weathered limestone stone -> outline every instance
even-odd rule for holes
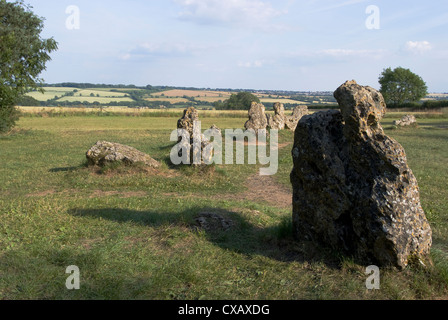
[[[275,115],[273,116],[267,115],[268,128],[278,130],[283,130],[285,127],[285,121],[286,121],[284,105],[280,103],[275,103],[274,105],[274,109]]]
[[[257,135],[259,130],[266,130],[268,124],[267,122],[267,118],[265,112],[265,107],[264,105],[260,103],[252,102],[251,108],[249,110],[249,119],[245,124],[245,128],[246,130],[253,129],[255,132]]]
[[[221,135],[222,134],[222,130],[214,124],[210,127],[209,131],[210,130],[214,133]]]
[[[392,123],[396,126],[404,127],[405,126],[417,125],[417,121],[414,115],[405,115],[401,120],[397,120]]]
[[[184,150],[186,150],[189,154],[190,164],[194,166],[199,165],[203,165],[210,162],[213,156],[212,152],[208,152],[209,148],[206,147],[211,143],[201,132],[199,124],[199,115],[197,110],[193,107],[189,107],[188,109],[184,110],[184,114],[182,118],[178,120],[177,126],[178,130],[178,146],[179,150],[178,154],[181,158]],[[210,129],[218,133],[222,132],[214,124]],[[199,140],[200,138],[200,143],[195,143],[195,137]],[[195,127],[194,125],[196,121],[198,125]]]
[[[291,131],[295,131],[297,124],[303,116],[308,115],[309,111],[307,106],[296,106],[293,111],[293,114],[290,116],[286,116],[285,119],[285,127],[291,130]]]
[[[432,232],[420,203],[417,180],[408,166],[405,151],[399,143],[384,134],[380,122],[386,111],[386,106],[382,95],[373,88],[360,86],[354,81],[348,81],[336,90],[335,97],[338,101],[341,111],[336,110],[321,112],[303,117],[296,127],[293,154],[294,167],[291,173],[291,182],[293,186],[293,217],[294,235],[296,239],[314,241],[353,256],[362,261],[380,266],[392,266],[402,269],[414,258],[424,260],[428,255],[432,242]]]
[[[231,219],[225,218],[221,215],[213,212],[201,212],[195,219],[196,222],[199,227],[207,231],[216,231],[220,230],[225,231],[229,230],[234,224],[234,223]]]
[[[186,130],[189,133],[190,137],[193,137],[193,129],[194,123],[195,121],[199,121],[199,117],[198,112],[194,107],[190,107],[184,110],[184,112],[183,117],[178,120],[177,128]]]
[[[143,163],[148,166],[155,168],[160,167],[160,163],[147,154],[144,153],[132,147],[116,143],[104,141],[99,141],[87,151],[86,156],[89,165],[94,166],[94,165],[101,166],[118,161],[130,165],[137,163]]]

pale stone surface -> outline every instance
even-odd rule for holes
[[[293,111],[292,115],[290,116],[285,116],[285,127],[294,132],[298,123],[302,117],[309,114],[309,111],[307,106],[296,106]]]
[[[403,127],[406,126],[417,125],[417,121],[414,115],[406,115],[400,120],[395,120],[393,124],[397,126]]]
[[[196,222],[199,227],[205,230],[210,231],[216,231],[220,230],[225,231],[229,230],[234,224],[235,223],[231,220],[222,216],[222,215],[212,212],[201,212],[195,219]]]
[[[178,146],[179,150],[178,154],[181,158],[183,150],[188,150],[189,153],[190,165],[203,165],[210,162],[213,156],[212,152],[207,152],[208,148],[207,147],[210,143],[201,132],[199,127],[196,128],[197,132],[194,131],[194,122],[199,120],[199,115],[197,110],[193,107],[190,107],[185,110],[182,118],[178,120],[177,126],[178,130],[179,142]],[[222,131],[214,125],[210,129],[218,133]],[[195,134],[198,139],[200,138],[200,142],[196,146],[194,142]]]
[[[274,116],[267,115],[268,128],[271,129],[279,130],[283,130],[285,127],[285,121],[286,121],[284,105],[280,103],[275,103],[273,108],[275,113]]]
[[[89,165],[103,166],[110,163],[117,162],[122,162],[126,164],[131,165],[137,163],[143,163],[148,166],[156,168],[160,167],[160,163],[155,160],[150,156],[132,147],[116,143],[104,141],[99,141],[87,151],[86,155]]]
[[[265,107],[264,105],[260,103],[252,102],[251,108],[249,110],[249,119],[245,124],[245,128],[246,130],[253,129],[257,135],[259,130],[266,130],[268,124],[267,122],[267,118],[265,112]]]

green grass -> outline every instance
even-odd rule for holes
[[[30,96],[39,101],[46,101],[52,99],[53,99],[57,96],[61,97],[63,95],[69,92],[73,92],[74,88],[64,87],[44,87],[45,92],[43,93],[42,93],[38,91],[34,91],[26,94]]]
[[[366,291],[365,266],[358,265],[349,258],[316,247],[311,243],[296,243],[291,237],[290,209],[231,196],[246,191],[245,180],[257,172],[257,166],[217,166],[212,170],[197,172],[188,168],[172,169],[169,164],[168,154],[174,144],[168,137],[178,121],[175,117],[157,118],[117,116],[113,117],[79,116],[50,118],[27,117],[20,120],[17,129],[9,135],[0,136],[0,268],[0,299],[299,299],[446,299],[448,284],[448,171],[446,167],[448,156],[448,130],[440,128],[448,124],[446,119],[419,119],[420,127],[412,129],[395,129],[385,120],[386,131],[406,148],[409,163],[419,182],[422,204],[433,228],[434,242],[432,253],[434,265],[426,269],[410,267],[403,271],[381,270],[381,290]],[[100,172],[85,167],[85,153],[97,140],[107,140],[127,144],[148,153],[163,164],[158,175],[135,168],[109,168]],[[279,140],[285,147],[279,151],[280,169],[274,180],[289,186],[289,174],[292,167],[291,151],[293,134],[282,130]],[[234,227],[227,231],[208,231],[197,229],[195,219],[203,211],[217,213],[234,221]],[[221,128],[242,128],[245,118],[203,117],[203,130],[214,123]],[[79,266],[81,274],[81,289],[72,291],[65,289],[66,268],[71,265]]]
[[[128,97],[101,97],[85,95],[83,94],[82,96],[76,95],[78,96],[69,96],[61,98],[56,101],[61,102],[87,102],[91,103],[98,102],[102,104],[107,104],[113,102],[130,102],[134,101],[134,100]]]

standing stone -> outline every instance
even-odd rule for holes
[[[207,148],[211,142],[202,134],[200,126],[198,111],[193,107],[188,107],[184,112],[183,117],[179,119],[177,124],[178,134],[178,154],[181,158],[185,149],[189,155],[190,164],[196,166],[202,165],[211,162],[213,155],[209,150],[211,148]],[[220,132],[220,129],[213,125],[210,129],[216,132]],[[195,144],[195,137],[201,143]],[[195,121],[197,125],[195,128]]]
[[[193,135],[193,126],[195,121],[199,121],[199,117],[198,112],[194,107],[190,107],[184,110],[184,112],[183,117],[178,120],[177,128],[186,130],[189,134],[192,139]]]
[[[302,117],[309,114],[308,107],[306,106],[296,106],[293,111],[293,114],[290,116],[286,116],[285,119],[285,126],[292,131],[295,131],[296,127],[298,123]]]
[[[209,131],[210,129],[212,133],[215,134],[222,135],[222,130],[214,124],[210,127]]]
[[[274,109],[275,115],[273,116],[268,115],[267,118],[268,126],[270,129],[283,130],[285,127],[285,120],[286,120],[285,116],[285,112],[284,105],[280,103],[275,103],[274,105]]]
[[[380,122],[386,111],[386,107],[382,94],[370,87],[362,87],[354,81],[348,81],[335,91],[335,96],[342,112],[336,110],[321,112],[303,117],[296,127],[293,154],[294,167],[291,173],[291,182],[293,186],[293,217],[294,235],[296,239],[314,241],[353,256],[367,264],[371,263],[380,266],[393,266],[402,269],[414,258],[423,260],[429,253],[432,242],[432,232],[420,203],[417,180],[408,166],[405,151],[399,143],[385,135]]]
[[[417,125],[417,121],[414,115],[405,115],[401,120],[397,120],[392,123],[396,126],[404,127],[407,126]]]
[[[260,103],[252,102],[251,108],[249,110],[249,119],[245,124],[245,128],[246,130],[253,129],[255,132],[257,135],[259,130],[266,130],[268,124],[267,122],[267,118],[265,112],[265,107],[264,105]]]

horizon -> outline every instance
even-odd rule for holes
[[[446,39],[446,25],[448,21],[448,2],[439,0],[428,4],[412,0],[403,5],[385,1],[349,0],[336,4],[329,0],[313,0],[305,1],[289,0],[271,1],[259,0],[221,1],[217,0],[123,1],[73,1],[27,0],[35,14],[45,18],[42,38],[54,37],[60,48],[51,55],[52,59],[41,76],[46,83],[74,83],[121,84],[200,88],[226,88],[232,90],[251,88],[246,90],[331,92],[348,80],[355,80],[360,84],[379,89],[378,77],[385,68],[405,67],[422,77],[431,93],[448,93],[448,81],[445,76],[448,70],[448,43]]]

